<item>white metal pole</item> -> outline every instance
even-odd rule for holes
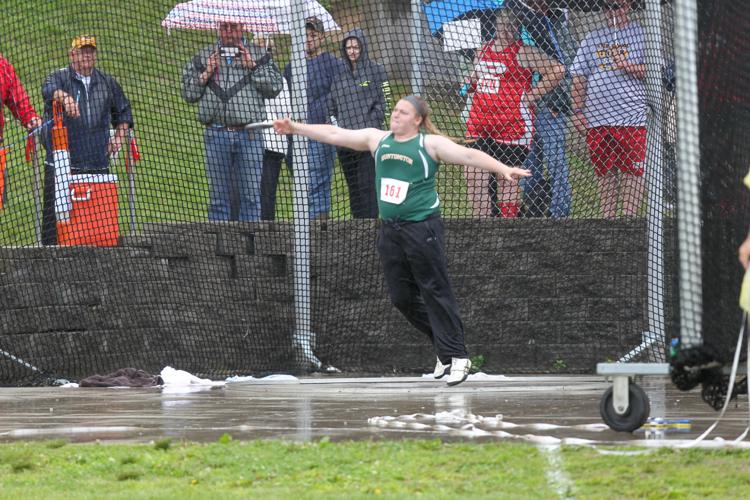
[[[678,209],[679,256],[681,345],[685,347],[702,345],[702,297],[700,177],[699,120],[697,75],[697,33],[698,29],[696,0],[675,0],[675,30],[674,35],[677,108],[677,119]]]
[[[421,63],[423,59],[422,54],[422,46],[421,35],[422,29],[421,4],[421,0],[411,0],[410,45],[412,49],[411,58],[411,84],[412,94],[421,95],[423,91],[423,84],[421,70]]]
[[[649,114],[647,120],[647,146],[645,170],[648,198],[647,227],[647,307],[648,329],[643,335],[643,343],[656,347],[648,352],[653,356],[659,354],[659,358],[650,361],[662,361],[666,342],[664,327],[665,323],[663,223],[664,207],[663,129],[664,105],[661,74],[664,50],[662,35],[662,13],[661,0],[647,0],[645,25],[646,41],[646,97]]]
[[[35,219],[34,223],[36,243],[38,247],[42,245],[42,220],[43,214],[41,197],[42,183],[42,175],[39,158],[39,139],[40,135],[37,133],[32,137],[33,143],[33,148],[32,155],[34,176],[33,185],[33,193],[35,213]]]
[[[317,370],[322,364],[311,350],[314,342],[311,324],[311,298],[310,265],[311,246],[308,189],[309,182],[308,147],[308,138],[294,136],[292,155],[294,186],[294,229],[293,272],[295,314],[295,328],[293,336],[293,346],[298,357],[297,361]],[[306,40],[305,17],[305,0],[293,0],[291,7],[292,25],[292,48],[291,55],[292,75],[291,94],[293,119],[307,122],[308,101],[306,89],[307,83],[307,66],[305,44]]]
[[[135,205],[136,201],[135,172],[135,159],[133,155],[132,146],[134,135],[132,128],[128,128],[127,137],[127,143],[125,147],[126,174],[127,178],[128,188],[129,225],[130,235],[135,235],[137,223],[136,214],[136,209]]]

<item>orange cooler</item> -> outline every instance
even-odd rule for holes
[[[76,245],[85,245],[102,247],[117,246],[119,236],[117,176],[104,174],[71,175],[69,187],[70,199],[68,220],[58,220],[57,227],[59,245],[71,246]]]

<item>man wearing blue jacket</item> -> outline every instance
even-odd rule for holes
[[[109,170],[109,155],[118,152],[126,142],[127,130],[133,127],[133,118],[130,103],[116,79],[96,68],[97,40],[91,35],[79,35],[72,40],[69,66],[55,71],[46,78],[41,89],[45,104],[44,121],[52,119],[54,102],[60,103],[64,111],[64,124],[67,128],[71,170],[71,174],[106,174]],[[43,138],[46,150],[42,237],[42,244],[53,245],[57,243],[55,204],[55,193],[54,160],[51,142],[51,127],[46,127]],[[115,129],[115,134],[110,139],[110,125]]]
[[[310,17],[305,20],[306,34],[307,84],[308,114],[306,124],[321,124],[330,123],[329,95],[335,78],[341,70],[341,62],[336,57],[322,49],[325,31],[322,21],[316,17]],[[309,218],[323,220],[327,218],[331,207],[331,184],[333,173],[335,150],[330,145],[310,140],[308,144],[309,190]],[[291,87],[293,83],[291,63],[285,67],[284,76]],[[275,186],[268,186],[270,192],[263,196],[275,196]],[[292,166],[290,153],[287,163]]]
[[[385,101],[383,86],[388,80],[383,66],[369,59],[367,41],[363,30],[356,28],[345,35],[341,44],[341,51],[344,65],[340,74],[335,80],[331,89],[331,113],[336,118],[339,127],[350,129],[374,128],[382,130],[385,116]],[[378,214],[375,186],[375,161],[370,151],[356,151],[345,148],[338,148],[338,155],[349,190],[351,212],[353,218],[376,218]]]

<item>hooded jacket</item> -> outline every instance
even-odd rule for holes
[[[334,82],[330,94],[330,103],[331,114],[336,117],[339,126],[346,129],[375,128],[382,128],[385,116],[385,98],[383,92],[383,83],[387,81],[387,76],[383,66],[369,59],[367,40],[362,29],[357,28],[345,34],[341,44],[341,52],[344,63],[343,68]],[[361,47],[360,56],[353,67],[346,54],[346,41],[352,38],[358,39]]]

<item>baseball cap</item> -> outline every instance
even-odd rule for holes
[[[96,49],[96,40],[95,36],[91,35],[80,35],[73,38],[71,46],[72,49],[79,49],[86,46],[90,46]]]
[[[325,31],[323,23],[319,18],[313,16],[305,19],[305,27],[313,30],[320,33],[324,33]]]

